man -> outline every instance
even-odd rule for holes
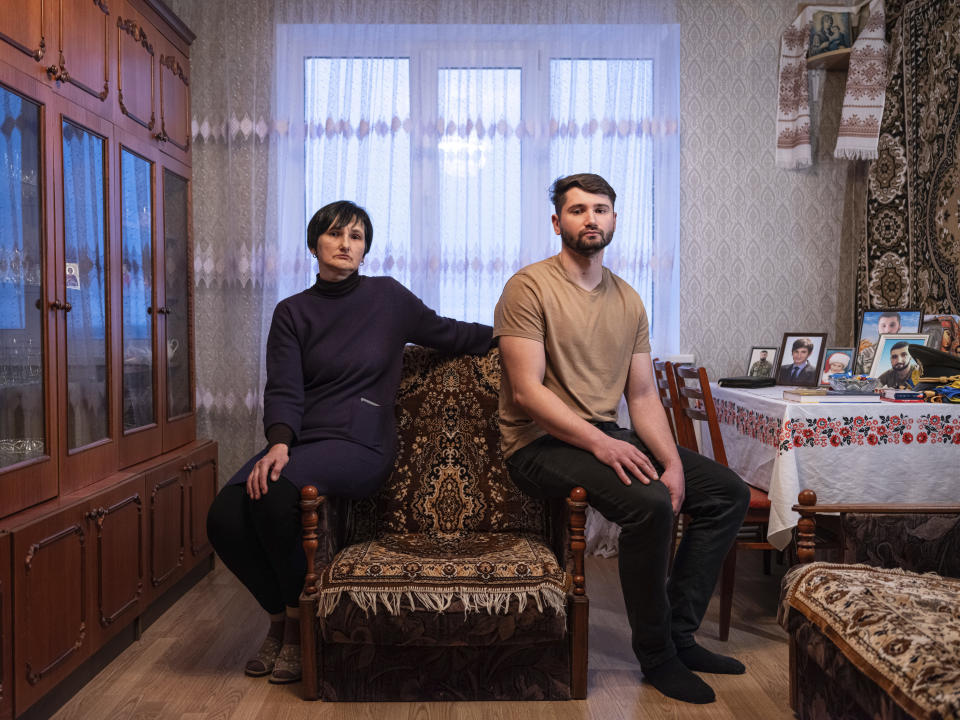
[[[885,311],[880,314],[877,324],[877,339],[863,338],[860,342],[856,361],[858,374],[869,374],[875,357],[877,343],[880,335],[885,334],[895,334],[901,332],[901,317],[899,312],[893,311]]]
[[[879,381],[882,386],[893,388],[899,388],[907,385],[915,368],[909,353],[907,341],[899,341],[893,345],[890,352],[891,368],[879,376]]]
[[[770,377],[773,369],[772,364],[767,360],[768,352],[765,350],[760,350],[760,359],[752,364],[747,375],[754,377]]]
[[[741,525],[749,500],[749,489],[732,471],[695,453],[676,447],[654,383],[645,309],[636,291],[602,265],[604,249],[612,239],[616,223],[615,192],[603,178],[587,173],[558,179],[551,188],[553,230],[563,239],[560,254],[522,269],[508,281],[495,311],[495,337],[499,337],[504,373],[499,401],[503,450],[512,479],[522,490],[537,496],[562,496],[578,485],[586,489],[591,506],[621,527],[619,564],[621,584],[632,633],[632,646],[647,680],[666,696],[701,704],[714,700],[713,690],[692,671],[741,674],[745,667],[736,660],[706,651],[693,639],[711,595],[724,558]],[[693,518],[677,553],[669,584],[666,576],[675,514],[682,510]],[[618,402],[625,395],[634,432],[615,426]]]
[[[778,374],[777,383],[787,385],[816,385],[816,369],[808,363],[808,358],[814,347],[813,342],[808,338],[797,338],[792,345],[792,363],[781,365]]]

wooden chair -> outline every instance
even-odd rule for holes
[[[662,361],[658,358],[653,358],[655,380],[661,403],[666,412],[675,443],[679,443],[675,414],[678,403],[676,382],[673,372],[673,364],[668,361]]]
[[[705,368],[682,365],[674,367],[679,399],[678,423],[684,427],[678,429],[678,435],[685,439],[679,443],[688,449],[699,452],[692,420],[705,421],[710,437],[714,459],[725,466],[728,464],[717,415]],[[719,639],[727,641],[729,633],[737,553],[741,550],[764,550],[764,571],[769,574],[770,552],[776,549],[765,540],[770,510],[770,502],[766,492],[750,486],[750,501],[748,511],[737,539],[725,558],[720,583],[720,610]],[[693,381],[689,386],[687,380]]]

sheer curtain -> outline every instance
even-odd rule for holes
[[[560,242],[552,232],[547,188],[555,177],[576,172],[597,172],[609,180],[617,192],[618,230],[604,262],[639,291],[650,312],[655,346],[663,353],[676,351],[676,247],[678,235],[677,30],[675,25],[366,25],[284,24],[277,26],[276,111],[289,120],[277,146],[273,193],[280,199],[277,257],[283,270],[277,299],[310,283],[313,271],[303,238],[307,219],[321,204],[345,197],[368,208],[374,223],[374,244],[363,271],[393,275],[443,315],[490,323],[504,282],[520,267],[556,253]]]
[[[219,441],[221,477],[225,481],[262,443],[263,345],[275,302],[313,282],[304,237],[306,219],[323,203],[346,196],[369,208],[375,228],[373,249],[362,271],[395,276],[439,311],[455,317],[488,320],[505,279],[520,266],[557,252],[560,243],[550,230],[547,188],[556,175],[588,170],[606,175],[618,192],[618,229],[606,261],[637,287],[651,307],[657,353],[678,349],[673,294],[677,283],[678,47],[675,0],[601,0],[585,5],[538,2],[491,3],[478,0],[287,0],[222,3],[169,0],[171,7],[198,36],[191,49],[191,95],[193,122],[193,231],[196,304],[198,433]],[[628,104],[621,96],[628,91],[655,100],[652,110]],[[652,209],[642,206],[639,184],[652,178]],[[633,268],[653,268],[646,284],[629,275]],[[627,154],[618,143],[629,136],[637,140]],[[614,59],[600,70],[586,61]],[[307,94],[327,104],[304,103]],[[571,92],[585,78],[587,90]]]

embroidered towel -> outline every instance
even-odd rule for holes
[[[837,142],[834,153],[836,158],[875,159],[885,96],[887,47],[884,39],[885,23],[883,0],[868,0],[857,5],[845,7],[829,6],[808,6],[782,34],[778,90],[776,166],[790,169],[801,169],[812,165],[812,127],[806,58],[813,15],[818,10],[856,13],[867,4],[869,15],[852,47]]]

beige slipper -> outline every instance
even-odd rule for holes
[[[273,684],[286,684],[296,682],[302,679],[301,656],[301,650],[300,645],[284,644],[276,659],[269,682]]]
[[[256,656],[247,661],[245,668],[245,675],[253,677],[261,677],[269,674],[274,670],[282,645],[280,640],[269,635],[264,640]]]

